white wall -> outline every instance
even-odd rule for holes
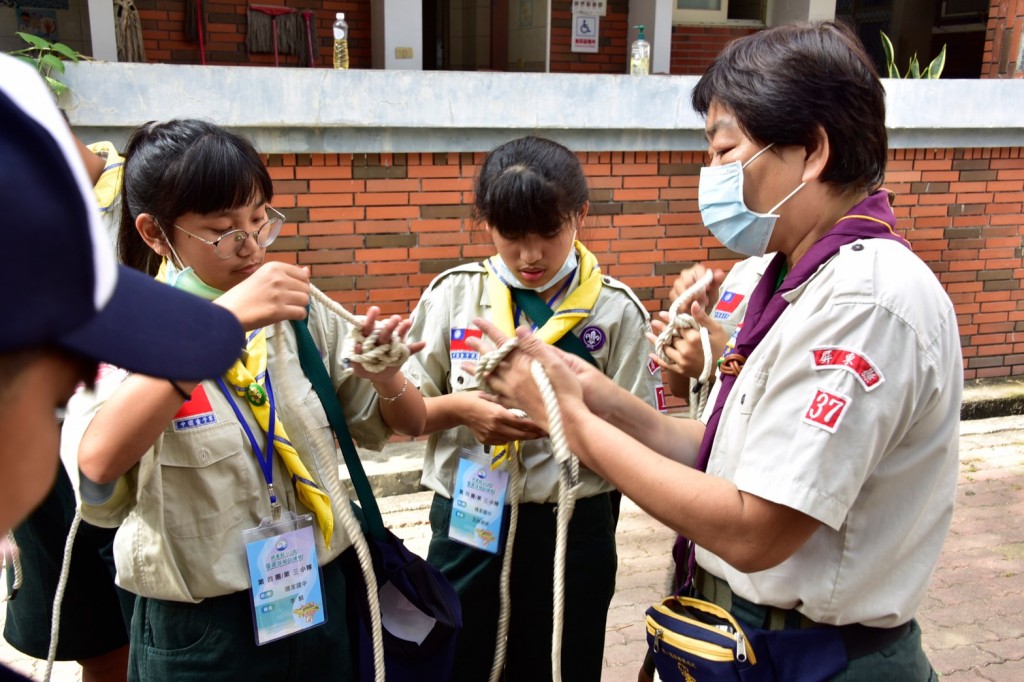
[[[423,70],[422,16],[422,0],[372,0],[371,9],[372,63],[374,69]],[[412,58],[397,59],[396,48],[412,48]]]

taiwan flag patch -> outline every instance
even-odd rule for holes
[[[189,400],[184,403],[172,420],[173,429],[178,432],[216,423],[216,417],[203,385],[199,384],[193,391]]]
[[[476,329],[456,328],[452,328],[450,339],[450,356],[452,362],[465,360],[474,361],[478,360],[479,354],[467,344],[467,340],[471,338],[482,339],[482,331]]]
[[[744,300],[745,296],[731,291],[726,291],[720,298],[713,311],[712,316],[715,319],[725,320],[730,318],[736,311],[742,301]]]

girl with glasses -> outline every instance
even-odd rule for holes
[[[338,475],[341,458],[318,397],[300,366],[292,326],[276,323],[306,318],[356,442],[379,450],[394,432],[417,436],[425,420],[422,398],[397,367],[370,374],[355,361],[349,365],[341,350],[349,325],[310,295],[309,272],[295,265],[266,261],[266,248],[278,236],[284,218],[270,206],[274,188],[263,161],[248,141],[213,124],[192,119],[147,124],[133,133],[126,150],[119,248],[123,261],[175,287],[209,299],[235,313],[247,333],[239,341],[239,359],[225,375],[175,385],[112,369],[102,371],[94,393],[79,392],[69,406],[62,447],[80,466],[84,518],[102,526],[119,525],[114,547],[119,585],[138,595],[130,635],[129,680],[210,679],[289,679],[299,667],[307,679],[354,679],[354,626],[345,597],[346,575],[358,565],[340,560],[352,544],[340,521],[348,499]],[[296,531],[276,547],[259,530],[289,522],[294,513]],[[404,335],[410,323],[394,316],[382,327],[381,344]],[[370,307],[362,333],[370,335],[380,311]],[[196,332],[182,328],[182,339]]]

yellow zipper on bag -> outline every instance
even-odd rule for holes
[[[659,643],[664,642],[675,649],[696,655],[707,660],[718,662],[730,662],[734,660],[734,654],[731,648],[725,647],[689,637],[667,630],[649,617],[646,624],[648,633],[654,638],[653,648],[656,653],[661,651]]]
[[[722,636],[732,639],[735,644],[735,659],[739,662],[748,662],[752,665],[757,663],[756,657],[740,626],[728,612],[714,604],[681,597],[668,597],[660,604],[653,605],[654,609],[664,616],[689,625],[699,627]],[[727,632],[720,628],[680,614],[667,605],[672,602],[704,612],[726,621],[732,628],[733,632]]]

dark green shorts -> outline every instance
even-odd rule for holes
[[[81,521],[75,540],[69,575],[62,603],[57,660],[83,660],[108,653],[128,643],[127,625],[134,597],[114,585],[115,572],[112,551],[115,530],[99,528]],[[59,579],[65,543],[75,512],[75,499],[71,482],[63,467],[59,467],[55,486],[41,504],[14,532],[20,555],[24,579],[22,587],[7,605],[4,638],[15,648],[32,657],[46,660],[49,647],[53,603]],[[8,591],[13,583],[13,572],[7,571]]]
[[[562,644],[562,676],[566,682],[599,682],[602,672],[607,611],[614,592],[617,561],[614,530],[615,524],[613,504],[608,493],[578,500],[570,524],[566,556],[564,624]],[[543,682],[551,679],[552,599],[554,548],[556,529],[555,504],[522,504],[519,511],[518,528],[514,542],[511,582],[511,616],[507,647],[506,682]],[[499,607],[499,579],[503,554],[493,555],[447,538],[452,501],[435,494],[430,514],[432,535],[427,559],[444,573],[460,595],[464,625],[457,644],[454,680],[461,682],[487,681],[493,659]],[[502,539],[506,539],[509,514],[506,506]]]
[[[256,646],[249,592],[241,592],[213,598],[194,604],[138,597],[136,603],[131,632],[129,679],[140,682],[250,682],[258,680],[273,680],[277,682],[311,682],[315,680],[342,682],[356,679],[357,662],[354,657],[357,650],[352,639],[358,633],[355,626],[350,627],[345,588],[346,581],[341,557],[322,567],[327,622],[303,633]]]

